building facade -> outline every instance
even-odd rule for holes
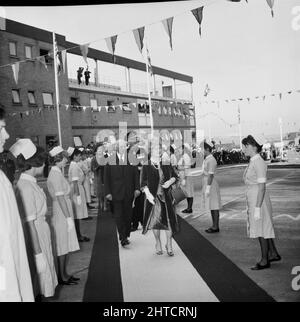
[[[10,135],[8,146],[14,143],[16,139],[26,137],[30,138],[37,144],[47,148],[58,142],[58,112],[56,103],[53,51],[53,36],[51,32],[6,19],[5,30],[0,30],[0,104],[5,107],[8,114],[7,121],[7,128]],[[59,114],[61,126],[62,143],[65,148],[81,141],[84,146],[91,142],[99,140],[99,132],[109,128],[118,138],[119,122],[126,122],[128,130],[137,129],[150,130],[150,117],[147,93],[136,93],[131,90],[130,69],[145,71],[145,64],[124,57],[116,56],[115,63],[125,68],[127,77],[126,91],[117,86],[101,84],[96,80],[88,85],[79,84],[68,76],[68,64],[66,59],[63,72],[58,76],[59,98]],[[151,95],[154,128],[182,132],[187,129],[195,135],[195,115],[192,100],[183,100],[176,97],[175,80],[183,81],[192,84],[192,77],[153,66],[153,75],[161,75],[174,80],[174,87],[166,86],[159,91],[154,90],[155,95]],[[55,34],[59,50],[69,49],[67,54],[82,55],[78,45],[67,41],[65,36]],[[97,61],[113,62],[112,55],[89,47],[88,57]],[[19,62],[18,80],[15,76],[11,65]]]

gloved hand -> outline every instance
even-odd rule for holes
[[[106,197],[107,200],[112,201],[112,195],[110,194],[109,193]]]
[[[150,192],[148,187],[145,187],[144,190],[144,192],[148,201],[154,205],[155,204],[154,201],[155,198],[154,197]]]
[[[69,233],[74,227],[75,227],[73,218],[72,217],[68,217],[67,220],[67,229]]]
[[[209,185],[206,186],[205,195],[207,197],[209,197],[211,188],[211,186]]]
[[[47,264],[46,259],[43,253],[40,253],[35,255],[35,260],[37,271],[40,274],[45,272],[46,270]]]
[[[77,204],[80,205],[81,205],[82,202],[81,197],[79,194],[76,198]]]
[[[260,220],[261,218],[261,208],[259,207],[255,207],[254,212],[254,219],[256,220]]]

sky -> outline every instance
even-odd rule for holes
[[[132,34],[132,29],[145,25],[148,46],[153,65],[190,75],[194,78],[193,95],[196,111],[196,123],[198,129],[204,129],[206,136],[209,132],[213,138],[222,138],[238,135],[238,102],[225,103],[225,99],[254,97],[266,95],[265,102],[261,99],[248,102],[247,99],[239,103],[241,118],[242,136],[252,134],[263,139],[270,135],[279,135],[279,124],[278,119],[282,117],[283,133],[300,130],[300,93],[288,95],[289,90],[300,90],[300,30],[292,29],[292,22],[300,5],[299,0],[275,0],[274,19],[265,0],[252,0],[233,3],[225,0],[170,1],[168,2],[56,7],[4,7],[7,18],[64,35],[68,41],[82,44],[92,42],[90,47],[108,52],[104,38],[118,34],[115,54],[137,60],[143,61]],[[125,72],[123,68],[102,62],[99,66],[100,72],[100,82],[114,84],[124,87]],[[173,52],[170,48],[168,37],[162,25],[161,20],[175,15],[173,26]],[[69,77],[76,78],[76,70],[79,65],[85,66],[82,58],[78,56],[68,55]],[[190,10],[201,6],[205,3],[202,26],[202,37],[199,36],[198,25]],[[141,72],[133,72],[132,76],[135,89],[146,90],[145,75]],[[178,94],[187,100],[189,87],[183,84],[178,84]],[[207,99],[203,95],[206,84],[211,88]],[[283,93],[282,99],[270,97],[271,93]],[[204,102],[213,100],[220,101],[220,105]],[[90,60],[91,71],[95,67]]]

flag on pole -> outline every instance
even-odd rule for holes
[[[37,57],[37,59],[48,71],[47,63],[46,65],[45,57],[43,56],[39,56],[41,57]]]
[[[143,47],[144,43],[143,45],[144,35],[145,27],[141,27],[141,28],[134,29],[133,32],[137,45],[141,53],[142,53]]]
[[[199,24],[199,33],[201,37],[201,25],[203,17],[203,9],[204,7],[203,6],[192,10],[191,11],[194,16]]]
[[[173,21],[174,17],[170,17],[172,18],[168,18],[162,21],[164,27],[169,37],[170,44],[171,50],[173,50],[172,37],[172,33]]]
[[[204,96],[207,97],[210,91],[210,89],[208,85],[209,84],[207,84],[204,91]]]
[[[238,106],[238,122],[240,125],[240,106]]]
[[[89,42],[88,44],[80,45],[80,47],[81,53],[86,64],[88,65],[87,58],[87,56],[89,48]]]
[[[57,67],[58,75],[60,75],[63,71],[64,73],[64,69],[62,55],[62,51],[61,53],[58,49],[57,41],[55,37],[55,53],[57,60]]]
[[[274,2],[276,0],[266,0],[271,10],[272,17],[274,17],[274,10],[273,12]]]
[[[153,76],[153,70],[151,62],[151,60],[148,48],[146,48],[147,58],[148,71],[149,71],[151,76]]]
[[[65,50],[61,51],[62,61],[62,63],[64,71],[65,73],[66,68],[66,64],[67,52],[68,51]]]
[[[18,81],[19,69],[19,62],[14,63],[12,66],[11,64],[12,68],[14,79],[17,85]]]
[[[117,39],[118,36],[116,35],[111,37],[105,38],[105,39],[108,49],[113,56],[113,60],[115,64],[115,57],[114,55],[115,51],[115,47]]]
[[[4,8],[5,7],[0,7],[0,30],[4,30],[5,32],[6,28],[6,12]]]

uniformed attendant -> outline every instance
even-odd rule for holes
[[[80,249],[78,242],[74,223],[74,219],[71,198],[70,199],[71,188],[69,183],[62,172],[68,160],[68,156],[61,146],[58,146],[49,151],[50,156],[49,161],[50,165],[52,166],[47,180],[47,184],[48,190],[52,199],[52,210],[51,223],[54,233],[54,240],[56,248],[56,252],[58,263],[58,270],[59,284],[65,285],[78,284],[75,282],[80,279],[72,276],[67,273],[68,254]]]
[[[258,238],[261,249],[261,260],[255,266],[250,269],[254,270],[258,270],[270,268],[270,263],[276,261],[282,260],[275,246],[274,240],[275,236],[272,215],[272,207],[269,195],[266,189],[267,173],[267,165],[259,154],[263,147],[250,135],[243,139],[242,142],[245,155],[250,157],[250,162],[244,173],[244,181],[247,188],[246,192],[247,208],[247,229],[248,237],[253,238]]]
[[[203,176],[202,191],[202,195],[204,198],[204,203],[207,210],[211,212],[212,222],[212,227],[205,230],[208,233],[219,233],[219,211],[222,207],[221,202],[221,198],[219,186],[217,181],[215,177],[217,166],[217,162],[212,153],[213,145],[208,143],[204,142],[204,155],[205,157],[203,167]]]
[[[78,240],[80,242],[87,242],[91,240],[87,237],[82,235],[80,229],[80,220],[88,217],[88,210],[86,205],[86,201],[85,192],[83,186],[84,178],[84,174],[82,170],[78,164],[81,159],[81,154],[82,152],[78,149],[70,147],[68,150],[68,154],[70,155],[71,162],[69,168],[68,175],[71,186],[71,192],[74,209],[75,226],[77,234]]]
[[[5,285],[1,284],[0,291],[0,302],[34,302],[34,297],[33,290],[24,236],[18,208],[12,185],[1,169],[0,170],[0,249],[0,276],[1,282],[5,281]],[[5,142],[9,138],[9,134],[6,131],[5,114],[5,110],[0,107],[0,153],[2,153]]]
[[[21,173],[21,175],[17,183],[17,190],[21,197],[25,212],[25,220],[28,225],[33,248],[41,295],[45,297],[49,297],[53,296],[58,282],[54,264],[50,229],[45,217],[47,213],[47,206],[45,192],[38,186],[36,177],[42,176],[47,155],[43,149],[34,145],[30,139],[20,139],[12,146],[10,150],[17,158],[17,166]]]

